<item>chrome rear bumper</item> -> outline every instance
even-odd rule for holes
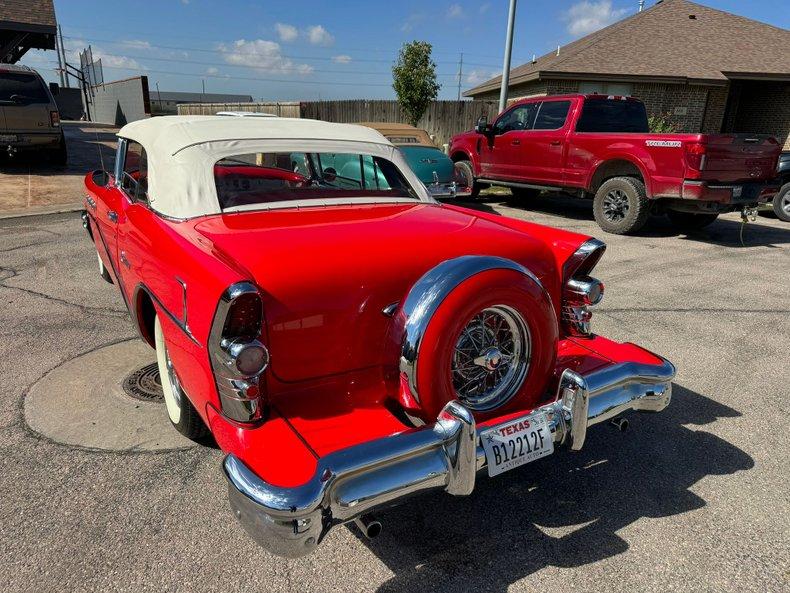
[[[479,436],[480,431],[496,425],[488,425],[478,430],[471,412],[456,400],[445,406],[434,424],[341,450],[320,459],[314,476],[304,486],[283,488],[266,483],[231,453],[224,459],[223,466],[228,483],[230,504],[236,516],[253,539],[272,553],[287,557],[299,557],[312,552],[332,525],[350,521],[378,507],[390,506],[411,495],[433,489],[443,489],[453,495],[468,495],[473,491],[477,472],[485,467],[486,460]],[[561,377],[556,400],[534,411],[547,413],[554,443],[579,451],[584,442],[587,428],[630,410],[659,412],[669,404],[675,367],[663,358],[661,364],[620,363],[583,376],[567,369]]]

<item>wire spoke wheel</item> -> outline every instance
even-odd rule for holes
[[[473,410],[483,411],[497,407],[512,397],[521,385],[526,375],[529,363],[531,340],[525,321],[518,312],[504,305],[495,305],[484,309],[475,315],[462,330],[454,348],[451,370],[453,387],[459,400]]]

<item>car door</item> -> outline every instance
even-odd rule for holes
[[[489,176],[496,178],[515,179],[522,177],[523,162],[528,156],[524,154],[523,135],[532,125],[537,109],[537,102],[517,104],[499,117],[492,127],[492,132],[482,150],[483,156],[481,163],[482,177]]]
[[[118,219],[118,255],[119,269],[122,279],[122,287],[131,300],[137,286],[143,282],[143,269],[149,253],[156,252],[156,248],[151,243],[151,238],[156,234],[150,226],[153,222],[148,198],[147,185],[148,175],[147,156],[144,149],[139,143],[132,141],[124,141],[119,188],[121,195],[120,211]]]
[[[527,157],[522,160],[521,175],[537,184],[554,186],[561,185],[563,180],[564,154],[571,103],[570,99],[554,100],[545,99],[540,103],[532,128],[521,135],[522,153]]]
[[[99,256],[106,269],[110,271],[114,281],[117,281],[118,266],[117,255],[117,224],[121,207],[121,192],[116,186],[116,174],[103,171],[95,171],[86,178],[86,209]]]

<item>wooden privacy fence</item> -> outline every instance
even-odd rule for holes
[[[270,113],[282,117],[300,117],[300,102],[246,102],[238,103],[203,103],[181,104],[177,105],[178,115],[213,115],[221,111],[236,111]]]
[[[338,100],[328,101],[302,102],[301,107],[301,117],[341,123],[374,122],[406,123],[406,119],[396,100]],[[498,103],[494,101],[434,101],[428,108],[416,126],[423,129],[435,137],[436,143],[440,146],[448,142],[453,135],[472,128],[480,115],[485,114],[491,119],[497,114]]]
[[[242,111],[271,113],[283,117],[297,117],[341,123],[375,122],[398,123],[407,122],[396,100],[360,100],[347,100],[299,102],[207,103],[185,104],[178,105],[178,115],[210,115],[222,111]],[[435,137],[437,145],[447,144],[453,135],[473,128],[480,115],[486,114],[491,122],[497,113],[498,105],[496,101],[434,101],[428,108],[417,125]]]

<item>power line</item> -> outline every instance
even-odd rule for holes
[[[212,49],[183,46],[162,45],[146,42],[146,48],[166,49],[180,51],[188,51],[227,54],[234,54],[239,52],[233,48],[220,47]],[[134,46],[134,41],[120,41],[116,40],[92,38],[89,42],[90,44],[101,43],[118,46],[123,46],[127,47]],[[318,56],[299,56],[295,55],[279,54],[279,56],[286,59],[328,61],[333,61],[334,57]],[[385,63],[390,64],[394,63],[394,59],[352,58],[356,62]],[[496,65],[470,62],[465,62],[469,65],[483,67],[496,67]],[[75,41],[82,41],[87,42],[84,37],[63,36],[67,39]],[[436,64],[450,64],[454,66],[458,63],[454,61],[437,61]]]
[[[216,66],[236,68],[250,68],[254,69],[259,67],[252,64],[235,64],[224,62],[214,62],[172,58],[162,58],[147,56],[128,54],[112,54],[96,52],[97,57],[101,57],[121,59],[125,58],[148,61],[155,61],[181,63],[208,66]],[[326,70],[312,69],[311,72],[338,74],[387,75],[391,74],[390,70],[370,71],[346,70]],[[437,74],[437,76],[455,78],[457,74],[446,73],[444,74]]]
[[[383,53],[396,54],[400,48],[399,47],[388,49],[364,47],[333,46],[329,48],[333,51],[356,51],[368,53]],[[204,37],[197,36],[169,34],[170,38],[207,41]],[[149,35],[151,31],[133,31],[125,28],[117,34],[128,35]],[[90,31],[100,31],[103,33],[113,33],[106,28],[96,28],[79,26],[79,31],[85,30]],[[478,54],[466,52],[468,56],[474,56],[480,58],[500,59],[501,56],[496,55]],[[433,50],[432,54],[441,55],[454,56],[457,52],[450,50]],[[75,33],[75,35],[67,38],[72,39],[82,39],[84,36]],[[131,43],[135,40],[129,40],[118,42],[114,39],[113,42],[120,43]],[[216,43],[228,43],[225,41],[210,40],[209,42]],[[109,43],[109,41],[103,41],[102,42]]]

